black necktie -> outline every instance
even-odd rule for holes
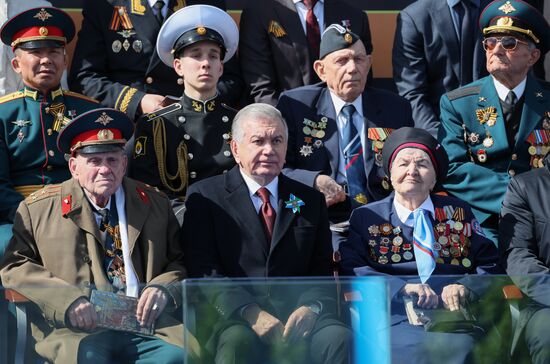
[[[153,6],[155,10],[155,16],[159,24],[162,24],[164,20],[164,18],[162,14],[162,9],[164,8],[165,4],[166,3],[162,0],[157,0]]]
[[[517,133],[519,126],[519,120],[515,120],[514,117],[516,106],[518,100],[516,95],[513,91],[509,91],[502,105],[503,107],[503,116],[505,121],[506,127],[506,132],[509,144],[510,145],[515,145],[515,137]]]
[[[461,63],[460,86],[473,82],[473,64],[474,42],[475,26],[474,21],[477,16],[477,12],[475,7],[473,7],[469,0],[464,0],[458,5],[457,10],[461,19],[460,47],[461,57]]]

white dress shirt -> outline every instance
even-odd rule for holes
[[[318,0],[314,7],[313,6],[313,11],[316,17],[319,26],[320,34],[324,33],[324,0]],[[308,10],[302,0],[293,0],[295,6],[301,22],[305,35],[306,33],[306,18]],[[260,1],[262,0],[257,0]]]
[[[277,215],[279,213],[278,208],[278,176],[265,186],[262,186],[240,170],[240,172],[247,186],[249,191],[249,195],[257,213],[259,212],[263,203],[259,195],[257,195],[257,191],[262,187],[266,187],[270,193],[270,202]]]
[[[527,77],[524,78],[515,88],[511,90],[501,83],[495,78],[491,76],[493,79],[494,85],[500,100],[505,101],[506,98],[509,92],[509,91],[513,91],[517,98],[518,101],[522,96],[525,90]]]
[[[399,219],[403,224],[410,227],[414,227],[414,219],[410,218],[412,211],[398,202],[394,196],[393,204]],[[426,197],[428,198],[418,207],[430,212],[431,216],[435,219],[435,211],[433,203],[430,196]]]

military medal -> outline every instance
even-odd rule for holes
[[[142,42],[141,40],[134,40],[133,44],[132,42],[132,47],[136,53],[140,53],[141,52],[143,47]]]
[[[478,133],[477,133],[471,132],[468,137],[468,142],[469,140],[470,144],[477,144],[479,141],[480,137]]]
[[[389,245],[390,241],[391,240],[387,237],[382,237],[384,238],[381,238],[380,242],[381,244],[386,246]]]
[[[120,40],[114,40],[112,44],[112,49],[114,53],[118,53],[120,52],[122,48],[122,44]]]
[[[387,177],[384,177],[381,182],[382,187],[386,190],[390,190],[391,186],[387,179]]]
[[[411,260],[413,257],[412,251],[408,250],[403,253],[403,258],[406,260]]]
[[[316,148],[320,148],[323,144],[324,143],[320,140],[316,140],[313,144],[314,147]]]
[[[396,263],[400,262],[402,258],[400,257],[402,256],[396,253],[391,256],[391,260],[395,263]]]
[[[300,149],[300,154],[305,157],[308,157],[313,153],[312,148],[310,145],[303,145]]]
[[[487,156],[485,150],[481,149],[477,151],[477,157],[479,162],[482,163],[486,162],[487,158]]]
[[[467,258],[463,258],[462,261],[462,265],[466,268],[470,268],[472,265],[471,261]]]
[[[459,265],[459,262],[457,258],[453,258],[450,263],[450,264],[455,265]]]
[[[129,43],[128,39],[125,39],[123,43],[122,44],[123,47],[125,51],[129,51],[128,50],[130,47],[130,41]]]
[[[372,247],[376,246],[377,245],[376,240],[372,239],[369,239],[369,240],[368,244]]]
[[[22,143],[22,142],[25,137],[25,135],[22,130],[19,130],[18,134],[17,135],[19,142]]]
[[[477,109],[476,112],[476,116],[478,120],[481,124],[483,124],[487,123],[488,126],[492,126],[495,124],[497,117],[496,108],[492,106],[491,106],[484,109]]]
[[[362,193],[358,193],[354,198],[354,200],[363,205],[367,203],[368,202],[367,197]]]
[[[383,223],[385,224],[380,225],[380,231],[382,235],[387,236],[391,234],[392,230],[392,225],[388,223]]]
[[[302,131],[304,131],[302,132],[306,135],[311,135],[311,128],[309,126],[305,126]]]
[[[398,247],[402,245],[403,243],[403,238],[400,236],[395,236],[392,241],[392,242],[394,246],[398,246]]]
[[[388,263],[388,259],[385,255],[381,255],[378,259],[378,263],[381,264],[386,264]]]
[[[369,233],[374,236],[378,236],[379,234],[379,229],[378,225],[372,225],[368,227],[368,229]]]
[[[489,148],[493,146],[494,145],[494,141],[488,131],[485,138],[483,141],[483,145],[485,148]]]

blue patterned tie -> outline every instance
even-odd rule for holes
[[[343,107],[341,112],[346,121],[343,130],[342,141],[341,145],[344,158],[346,164],[345,168],[349,192],[353,208],[363,205],[367,202],[365,191],[366,179],[362,145],[360,136],[355,127],[353,121],[353,115],[355,112],[355,107],[351,104]]]
[[[422,283],[425,283],[430,277],[436,266],[437,253],[434,249],[435,240],[432,223],[427,215],[428,211],[420,208],[413,211],[414,217],[413,240],[415,258],[418,272]]]
[[[109,280],[117,291],[124,291],[126,288],[126,280],[124,263],[118,219],[118,213],[114,196],[114,194],[111,199],[110,209],[104,209],[98,212],[102,215],[101,231],[106,231],[105,242],[105,246],[106,252],[104,262],[104,266]],[[108,219],[108,223],[105,222],[105,213],[107,213]]]

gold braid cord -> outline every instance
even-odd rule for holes
[[[153,138],[154,148],[157,160],[159,175],[162,183],[166,188],[175,193],[183,191],[188,186],[188,179],[187,166],[188,162],[187,155],[187,147],[183,140],[181,141],[176,149],[177,165],[177,170],[175,175],[170,175],[166,168],[166,134],[164,122],[161,118],[157,118],[152,121],[153,125]],[[173,185],[179,181],[179,185],[175,186]]]

